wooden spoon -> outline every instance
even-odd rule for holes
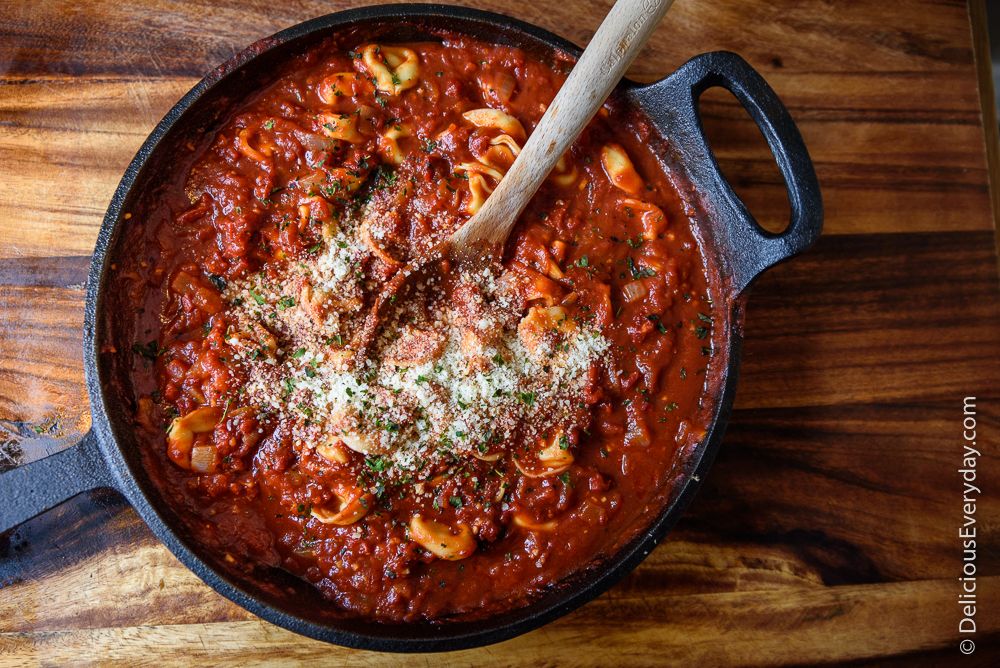
[[[406,281],[433,261],[448,254],[462,262],[484,261],[499,253],[520,214],[566,150],[600,108],[671,5],[674,0],[617,0],[530,136],[511,167],[478,211],[446,240],[427,253],[413,260],[393,276],[378,295],[368,316],[352,342],[355,363],[361,363],[377,331],[380,313],[385,304],[394,301],[395,296]]]
[[[478,211],[450,237],[450,253],[461,258],[469,258],[495,251],[502,247],[520,214],[566,150],[600,108],[671,5],[674,0],[617,0],[508,171]]]

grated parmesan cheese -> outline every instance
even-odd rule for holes
[[[610,343],[597,331],[572,322],[561,322],[553,328],[548,320],[514,312],[497,267],[460,274],[449,293],[437,276],[416,284],[384,320],[377,340],[365,360],[352,366],[347,345],[360,326],[376,286],[366,277],[364,267],[371,262],[370,250],[357,239],[356,226],[333,233],[320,253],[306,261],[289,263],[283,274],[270,278],[259,274],[231,285],[227,292],[236,323],[227,338],[248,379],[244,390],[251,402],[289,426],[296,441],[309,447],[340,440],[349,447],[392,464],[386,474],[399,477],[460,458],[485,457],[537,444],[557,430],[572,430],[582,420],[590,369],[606,352]],[[398,359],[420,361],[400,367]],[[325,295],[317,307],[315,294]]]

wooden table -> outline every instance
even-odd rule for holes
[[[737,665],[821,664],[996,665],[1000,662],[1000,468],[997,456],[1000,325],[997,261],[986,136],[995,143],[995,120],[981,113],[983,67],[982,3],[679,0],[632,71],[648,81],[668,73],[697,52],[725,48],[742,53],[771,82],[793,112],[816,162],[826,201],[826,233],[812,253],[772,271],[756,286],[749,309],[742,380],[726,442],[702,492],[670,538],[632,575],[600,599],[541,630],[491,648],[408,660],[414,664]],[[17,0],[0,15],[0,415],[7,459],[28,460],[67,443],[89,425],[80,357],[85,273],[103,212],[126,164],[158,119],[205,72],[258,38],[304,19],[348,6],[342,1],[204,3]],[[79,497],[0,540],[0,664],[170,664],[328,661],[336,665],[392,665],[400,658],[326,646],[266,624],[214,593],[174,559],[118,497],[97,493]],[[728,94],[709,94],[703,109],[724,166],[763,220],[781,220],[786,210],[780,182],[755,130]],[[976,395],[980,437],[978,528],[979,600],[975,654],[959,655],[959,597],[963,397]],[[487,0],[474,5],[507,12],[585,43],[609,1]]]

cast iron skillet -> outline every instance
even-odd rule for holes
[[[340,12],[299,24],[251,46],[202,80],[159,123],[130,164],[110,204],[99,235],[90,270],[86,303],[84,357],[93,426],[79,443],[59,453],[0,475],[0,531],[7,530],[81,492],[109,487],[123,494],[159,539],[190,569],[224,596],[272,623],[314,638],[356,648],[410,652],[451,650],[495,643],[541,626],[596,597],[633,569],[669,531],[701,482],[721,441],[735,392],[746,289],[765,269],[806,249],[819,237],[822,224],[822,204],[816,176],[800,134],[774,92],[745,61],[733,53],[720,52],[698,55],[664,80],[644,86],[625,81],[618,89],[647,117],[668,143],[661,162],[685,185],[680,194],[696,213],[696,234],[706,255],[717,303],[714,365],[708,387],[715,387],[707,436],[689,453],[657,517],[620,550],[560,584],[531,605],[481,620],[410,624],[383,624],[343,617],[308,584],[279,570],[262,577],[235,574],[189,539],[174,512],[159,497],[140,463],[132,422],[135,402],[129,379],[132,337],[129,300],[109,279],[109,267],[130,255],[122,223],[124,212],[141,211],[159,176],[171,170],[172,147],[210,131],[232,106],[267,82],[269,74],[286,58],[339,31],[355,29],[364,37],[404,40],[419,38],[421,28],[445,28],[495,42],[513,44],[538,55],[561,51],[577,56],[580,49],[547,31],[498,14],[441,5],[400,4]],[[696,108],[701,92],[718,85],[733,93],[762,130],[786,181],[792,216],[786,230],[776,235],[763,230],[725,181],[706,142]]]

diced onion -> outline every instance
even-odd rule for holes
[[[296,138],[304,149],[315,152],[325,149],[329,145],[329,140],[321,135],[311,133],[299,130],[294,132]]]
[[[200,473],[210,472],[214,468],[215,450],[214,446],[194,446],[191,451],[191,469]]]
[[[306,175],[296,179],[297,186],[302,191],[307,194],[315,192],[322,186],[326,184],[327,176],[322,170],[316,170]]]
[[[626,303],[632,303],[645,297],[649,293],[644,283],[640,279],[626,284],[622,287],[622,294]]]
[[[626,443],[631,446],[640,447],[645,447],[651,444],[651,436],[646,428],[637,426],[634,430],[630,429],[626,436]]]
[[[361,105],[358,109],[359,120],[360,120],[359,126],[371,127],[376,117],[376,112],[374,108],[368,105]]]
[[[509,74],[505,72],[497,72],[493,71],[484,73],[479,79],[479,85],[485,99],[497,103],[502,106],[507,104],[510,100],[514,92],[516,84],[516,80]]]
[[[514,91],[516,82],[513,77],[506,73],[502,73],[498,75],[495,89],[499,100],[504,103],[508,103]]]

